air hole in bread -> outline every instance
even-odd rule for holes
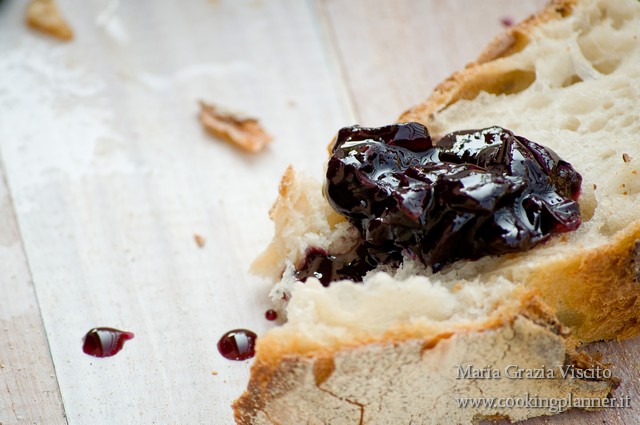
[[[575,132],[576,131],[578,130],[581,124],[580,120],[572,116],[565,118],[560,124],[560,128]]]
[[[598,18],[592,18],[592,23],[578,39],[578,44],[582,54],[586,60],[590,62],[593,68],[602,74],[609,74],[614,72],[620,65],[624,59],[628,57],[637,44],[634,39],[634,31],[628,31],[625,25],[630,22],[624,15],[624,11],[615,11],[611,10],[612,13],[604,15]],[[618,46],[614,51],[608,47],[612,45]],[[611,28],[615,29],[613,32]]]
[[[508,95],[518,93],[523,91],[533,84],[536,79],[536,75],[534,71],[522,70],[515,70],[495,75],[491,78],[478,78],[467,83],[458,94],[461,99],[472,100],[476,98],[480,92],[485,92],[493,94]]]
[[[625,24],[629,19],[630,15],[630,11],[620,4],[616,5],[612,5],[612,3],[610,0],[600,1],[599,7],[601,19],[604,21],[608,21],[613,29],[620,30]]]
[[[616,151],[612,149],[609,149],[601,153],[601,158],[603,162],[617,155],[617,153]]]
[[[584,81],[577,75],[573,75],[568,78],[562,83],[561,87],[568,87],[572,85]]]
[[[596,117],[590,121],[588,126],[587,131],[591,132],[595,132],[600,130],[607,124],[608,118],[609,117]]]
[[[536,80],[536,75],[534,71],[515,70],[505,74],[502,78],[496,81],[496,84],[491,87],[487,87],[484,91],[494,94],[512,94],[521,92],[527,89]]]
[[[617,69],[622,60],[616,59],[605,60],[598,63],[593,63],[593,67],[599,72],[606,75],[612,73]]]
[[[638,117],[632,116],[625,116],[620,123],[620,126],[623,127],[631,127],[632,125],[637,123]]]

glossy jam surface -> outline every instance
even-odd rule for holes
[[[434,147],[427,128],[417,123],[407,123],[376,128],[350,127],[340,130],[328,165],[325,195],[334,209],[349,219],[359,230],[362,237],[355,260],[351,254],[335,255],[310,251],[298,268],[299,280],[318,275],[361,280],[363,273],[381,263],[399,263],[405,255],[417,259],[437,271],[457,260],[525,251],[549,238],[552,234],[576,230],[581,223],[578,199],[581,187],[581,177],[570,164],[560,158],[551,150],[500,127],[457,132],[446,135]]]
[[[110,357],[121,351],[126,341],[134,338],[134,334],[130,332],[121,331],[117,329],[106,327],[98,327],[88,331],[84,337],[83,342],[83,352],[94,357]]]
[[[316,277],[324,286],[328,286],[330,282],[342,279],[348,279],[356,282],[360,282],[365,274],[370,270],[376,267],[378,263],[371,255],[365,244],[361,241],[348,252],[342,254],[332,255],[325,251],[320,249],[314,248],[309,249],[306,253],[303,261],[297,268],[295,274],[296,279],[304,281],[309,277]]]
[[[220,354],[227,359],[232,360],[246,360],[252,358],[255,354],[255,344],[258,336],[252,331],[244,329],[235,329],[224,334],[218,342],[217,347]]]

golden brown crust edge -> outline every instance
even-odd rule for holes
[[[473,99],[481,91],[487,91],[493,93],[513,93],[523,88],[522,84],[527,84],[519,73],[504,74],[501,70],[486,65],[498,59],[509,56],[522,50],[530,41],[530,35],[535,28],[545,22],[566,17],[570,14],[578,0],[552,0],[542,11],[515,25],[502,33],[492,40],[475,61],[469,64],[463,69],[453,74],[437,86],[425,102],[413,107],[402,114],[398,120],[400,122],[418,121],[423,123],[434,114],[461,99]]]
[[[581,342],[614,339],[627,339],[640,334],[640,285],[638,273],[640,265],[640,220],[617,233],[610,244],[593,249],[582,251],[546,266],[528,270],[516,279],[525,281],[530,288],[536,288],[547,303],[555,309],[561,322],[572,328],[572,337]]]
[[[566,339],[567,331],[555,318],[552,311],[538,297],[530,292],[522,296],[521,303],[516,310],[511,310],[490,320],[481,327],[471,327],[422,339],[414,337],[403,340],[383,340],[354,347],[341,348],[334,350],[320,350],[304,354],[298,353],[282,356],[278,347],[270,350],[272,344],[278,345],[277,339],[266,340],[259,350],[259,356],[254,363],[251,372],[251,379],[247,390],[233,405],[236,423],[242,425],[281,424],[282,416],[276,417],[273,412],[283,408],[291,411],[284,417],[293,417],[315,412],[314,408],[305,412],[304,407],[291,404],[289,399],[300,389],[301,382],[307,381],[308,386],[321,390],[315,397],[323,397],[328,394],[326,402],[338,404],[327,406],[327,409],[340,409],[339,404],[349,403],[355,408],[342,413],[350,418],[338,423],[356,424],[364,407],[355,402],[335,396],[331,391],[327,391],[324,384],[336,372],[336,364],[340,363],[339,358],[349,357],[354,363],[363,354],[362,350],[376,350],[376,347],[391,346],[395,350],[403,351],[405,347],[419,344],[422,353],[428,353],[444,342],[453,344],[452,340],[470,338],[483,341],[491,341],[491,333],[515,329],[515,322],[523,320],[538,329],[537,335],[545,334],[549,338],[560,338],[564,343],[564,363],[579,368],[592,368],[600,365],[585,354],[576,351],[571,341]],[[579,384],[575,387],[565,383],[559,383],[558,391],[587,391],[591,396],[604,397],[615,387],[616,381],[612,379],[597,383]],[[299,423],[294,419],[289,419],[282,422],[288,424]],[[420,403],[427,407],[428,400],[421,399]],[[531,350],[544,352],[543,346]],[[500,359],[487,358],[482,360],[489,362]],[[435,358],[443,354],[434,353]],[[305,416],[306,420],[313,419]],[[533,342],[540,340],[533,338]],[[506,349],[510,346],[508,341]]]

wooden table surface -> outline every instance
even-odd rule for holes
[[[250,362],[231,362],[218,355],[215,342],[227,330],[244,326],[261,334],[274,324],[265,321],[267,283],[248,274],[248,263],[266,246],[273,230],[266,214],[275,196],[280,175],[290,162],[320,177],[326,145],[339,127],[356,123],[373,126],[393,121],[404,109],[424,99],[438,82],[476,56],[486,43],[503,28],[502,18],[522,19],[542,6],[543,0],[512,1],[434,0],[205,0],[175,1],[59,0],[60,7],[76,31],[75,40],[66,44],[31,31],[23,23],[25,1],[1,0],[0,5],[0,424],[233,424],[230,404],[246,386]],[[276,139],[266,152],[251,157],[206,135],[197,120],[199,98],[258,117]],[[617,366],[614,372],[625,379],[617,393],[631,396],[632,409],[571,413],[528,423],[638,423],[638,340],[592,346]],[[81,349],[83,334],[94,326],[112,326],[137,334],[115,357],[100,359],[85,355]],[[193,241],[196,233],[207,239],[202,249]]]

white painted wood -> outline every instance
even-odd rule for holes
[[[269,242],[271,227],[266,213],[276,194],[278,179],[289,162],[320,176],[327,143],[339,127],[357,121],[370,126],[393,120],[402,110],[423,99],[437,82],[471,59],[501,29],[501,17],[523,18],[543,2],[474,1],[262,0],[155,1],[59,0],[60,6],[77,32],[74,42],[65,45],[27,30],[22,24],[23,3],[6,1],[0,3],[0,150],[21,233],[9,226],[24,247],[32,275],[16,248],[12,248],[10,266],[0,262],[0,279],[5,279],[7,266],[27,284],[32,278],[57,374],[46,381],[31,380],[15,368],[0,374],[15,381],[14,387],[0,388],[0,406],[22,406],[19,414],[37,421],[47,411],[60,420],[61,411],[55,393],[56,375],[69,424],[234,423],[229,405],[246,386],[249,362],[228,362],[219,356],[214,345],[221,334],[233,328],[245,326],[259,333],[273,325],[264,320],[267,284],[247,274],[248,263]],[[198,98],[257,116],[276,139],[267,152],[251,157],[209,137],[197,123]],[[137,334],[115,358],[95,359],[81,353],[81,338],[89,328],[100,325],[118,327]],[[601,346],[606,359],[621,364],[620,373],[632,375],[619,390],[638,398],[637,341]],[[553,423],[635,421],[635,412],[569,413],[549,420]],[[40,327],[35,299],[10,293],[7,299],[29,307],[30,330]],[[30,353],[23,347],[20,357],[47,369],[46,352]],[[1,336],[15,338],[23,325],[13,320]],[[203,236],[207,243],[200,249],[193,240],[194,232]],[[39,402],[52,407],[35,407],[32,396],[43,390]],[[8,312],[0,299],[0,319]],[[13,423],[15,413],[0,422]],[[12,288],[2,281],[0,291]]]
[[[0,167],[0,424],[66,424],[56,378],[38,306],[12,206],[11,200],[4,179],[4,174]]]
[[[20,2],[7,3],[0,20],[3,35],[0,39],[0,146],[41,308],[68,418],[70,424],[233,423],[230,402],[239,396],[247,381],[249,362],[228,362],[217,353],[216,342],[225,331],[245,326],[259,333],[272,325],[262,316],[267,308],[266,287],[247,273],[248,264],[269,241],[271,229],[266,212],[275,198],[280,175],[290,161],[319,175],[328,139],[350,117],[341,93],[335,90],[337,75],[327,59],[309,4],[295,0],[260,2],[236,0],[209,2],[121,2],[110,12],[107,1],[58,2],[76,31],[76,40],[66,45],[25,30]],[[259,117],[276,139],[267,153],[251,157],[211,138],[201,128],[196,117],[200,98]],[[137,336],[114,358],[96,359],[81,353],[81,338],[93,326],[111,326],[134,332]],[[207,239],[205,247],[199,249],[192,238],[197,232]]]

